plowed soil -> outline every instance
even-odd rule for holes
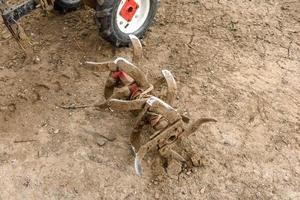
[[[24,53],[10,36],[4,26],[0,26],[0,199],[188,199],[300,199],[300,0],[163,0],[153,25],[143,40],[145,59],[139,67],[146,73],[150,80],[155,80],[163,68],[172,71],[178,83],[179,92],[176,107],[194,119],[211,116],[219,121],[214,124],[207,124],[185,141],[186,151],[201,158],[201,166],[185,169],[177,176],[169,176],[162,167],[158,167],[156,157],[147,157],[144,166],[144,176],[138,177],[135,173],[133,165],[134,160],[129,147],[129,134],[135,119],[132,114],[96,110],[92,108],[78,109],[62,109],[61,105],[90,105],[104,100],[103,93],[104,84],[108,74],[90,70],[81,64],[85,60],[100,61],[112,59],[118,56],[131,57],[131,48],[116,49],[99,37],[93,17],[93,11],[87,8],[64,15],[53,13],[46,15],[38,9],[20,21],[35,51],[33,58],[25,59]]]

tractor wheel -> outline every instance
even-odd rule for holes
[[[96,7],[96,22],[99,28],[100,33],[102,37],[118,47],[123,46],[128,46],[130,42],[129,34],[133,34],[141,39],[151,24],[155,16],[157,9],[159,5],[159,0],[101,0],[103,1],[96,1],[99,2]]]
[[[76,10],[82,7],[83,5],[82,1],[80,0],[55,0],[54,5],[54,9],[58,11],[63,14],[67,13],[68,12]]]

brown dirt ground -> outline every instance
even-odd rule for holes
[[[24,63],[24,55],[14,40],[8,38],[3,25],[1,25],[0,62],[0,199],[196,199],[300,199],[300,0],[162,0],[160,10],[152,27],[144,40],[145,60],[142,68],[152,80],[159,75],[161,69],[166,68],[174,73],[179,85],[179,96],[177,104],[179,108],[188,112],[193,119],[208,116],[218,119],[218,123],[206,125],[185,141],[190,150],[202,158],[203,166],[182,172],[178,177],[170,177],[162,171],[155,171],[153,159],[146,160],[145,173],[142,178],[135,175],[132,155],[130,154],[128,138],[133,121],[132,115],[125,113],[114,113],[89,109],[65,110],[56,106],[63,104],[89,104],[103,100],[103,84],[108,74],[90,71],[80,65],[81,60],[106,60],[119,55],[130,56],[131,50],[126,48],[116,49],[98,37],[92,11],[87,9],[61,16],[53,13],[44,17],[41,11],[36,11],[21,21],[33,44],[34,53],[41,61]],[[116,138],[113,142],[108,142],[103,146],[97,145],[105,142],[98,134]],[[34,140],[22,143],[15,143],[20,140]]]

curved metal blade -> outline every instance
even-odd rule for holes
[[[188,137],[190,135],[196,131],[197,131],[198,128],[202,125],[209,122],[217,122],[217,120],[210,118],[202,118],[200,119],[199,119],[192,123],[187,129],[184,135]]]
[[[177,92],[177,84],[174,77],[170,71],[168,70],[162,70],[162,73],[167,83],[168,88],[167,91],[167,95],[166,102],[171,105],[173,105],[174,102],[176,98]]]
[[[147,100],[147,104],[151,105],[150,106],[149,110],[152,112],[163,115],[170,123],[173,123],[178,120],[182,118],[181,117],[177,111],[171,106],[167,103],[160,99],[154,96],[152,96]]]
[[[109,107],[114,110],[125,111],[139,110],[143,108],[146,102],[146,100],[145,99],[131,100],[130,101],[126,100],[112,99],[108,101]]]
[[[122,57],[119,57],[113,61],[100,62],[96,62],[86,61],[84,64],[94,70],[95,70],[95,68],[101,72],[110,71],[123,71],[131,77],[137,82],[137,84],[143,88],[149,88],[151,84],[148,81],[144,73],[136,66],[130,62],[126,59]]]
[[[142,176],[142,169],[141,160],[137,154],[135,158],[135,164],[134,162],[136,174],[139,176]]]
[[[137,83],[137,84],[143,88],[147,88],[151,85],[150,84],[147,79],[144,72],[143,72],[136,66],[124,58],[117,58],[116,61],[115,61],[118,67],[118,70],[123,71],[133,78]]]
[[[130,34],[129,37],[131,41],[133,48],[133,61],[137,63],[141,60],[143,56],[143,52],[142,45],[139,39],[134,35]]]
[[[119,58],[115,59],[117,60],[111,61],[98,62],[88,61],[84,62],[85,66],[86,66],[94,70],[96,70],[96,69],[101,72],[112,71],[116,71],[117,69],[117,63],[118,59],[121,59]]]

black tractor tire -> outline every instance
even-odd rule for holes
[[[82,0],[55,0],[54,5],[54,10],[56,10],[60,12],[62,14],[80,9],[83,5],[83,4]]]
[[[100,35],[106,40],[118,47],[129,46],[130,42],[129,34],[132,34],[141,39],[152,23],[156,14],[157,10],[159,6],[160,0],[150,0],[150,8],[149,13],[143,25],[136,31],[132,33],[125,33],[120,30],[117,24],[116,18],[119,5],[122,0],[104,0],[96,2],[103,2],[101,3],[97,3],[96,9],[96,13],[95,17],[96,23],[99,28]]]

